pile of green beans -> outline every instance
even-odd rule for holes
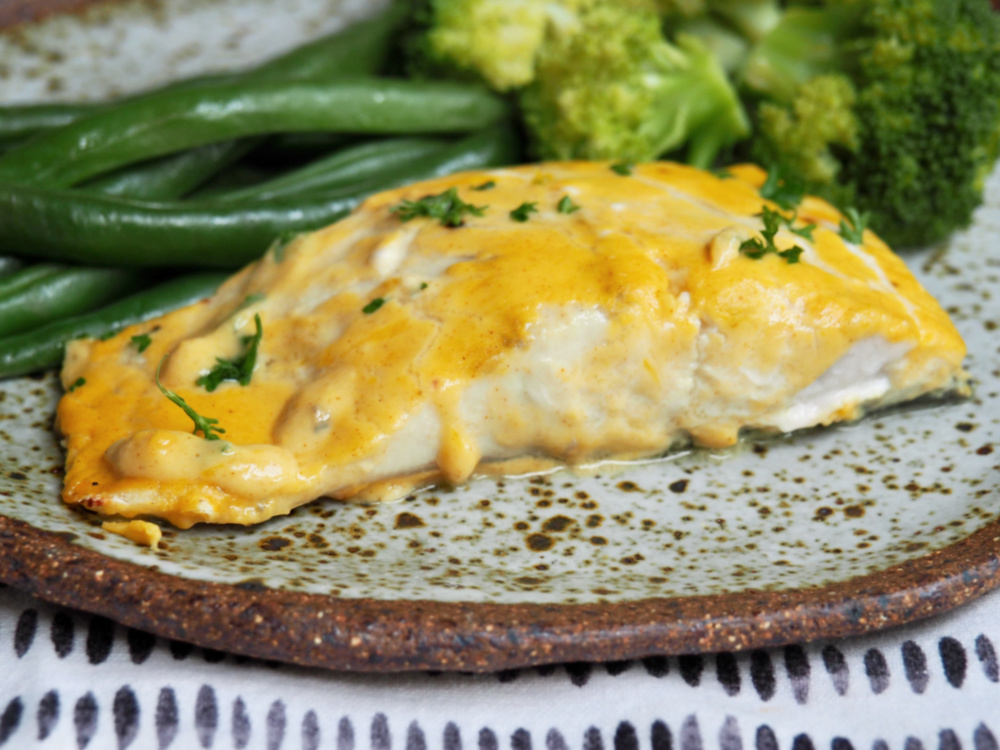
[[[58,365],[66,342],[80,336],[100,336],[209,295],[224,276],[196,269],[233,270],[260,257],[276,237],[321,227],[344,216],[370,194],[399,185],[463,170],[515,163],[521,159],[520,143],[508,119],[507,103],[481,87],[463,83],[409,80],[380,76],[405,11],[399,3],[383,15],[297,48],[245,73],[199,77],[112,102],[0,107],[0,377],[17,376]]]

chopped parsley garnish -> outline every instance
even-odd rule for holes
[[[483,191],[491,189],[496,186],[496,182],[494,180],[490,180],[472,188],[474,190],[479,191]]]
[[[100,335],[98,339],[100,341],[107,341],[115,337],[120,329],[118,328],[112,328]]]
[[[379,297],[374,299],[362,308],[362,312],[365,314],[372,314],[381,308],[385,303],[387,299]]]
[[[457,188],[453,187],[442,193],[428,196],[415,201],[405,200],[390,209],[392,213],[398,214],[401,220],[405,222],[415,218],[422,217],[437,219],[443,226],[454,227],[461,226],[464,222],[464,215],[482,216],[487,206],[475,206],[465,202],[458,196]]]
[[[510,212],[510,218],[515,221],[520,222],[527,222],[529,218],[529,213],[538,213],[537,203],[533,202],[525,202]]]
[[[611,165],[611,170],[617,174],[623,176],[631,176],[633,165],[630,163],[622,161],[624,162],[617,162]]]
[[[852,206],[843,210],[849,225],[842,219],[840,223],[840,233],[843,238],[849,242],[856,244],[863,244],[863,234],[869,219],[869,213],[865,212],[860,212]]]
[[[735,177],[732,172],[725,168],[719,168],[712,170],[713,175],[714,175],[720,179],[732,179]]]
[[[419,287],[418,291],[421,291],[429,287],[427,282],[422,282]]]
[[[778,168],[773,168],[768,174],[766,179],[759,192],[762,197],[775,203],[784,210],[794,210],[803,199],[805,190],[803,185],[793,180],[783,177]]]
[[[85,377],[81,376],[68,387],[67,391],[71,393],[86,383]]]
[[[224,429],[217,426],[219,420],[198,414],[193,408],[189,406],[183,398],[171,390],[164,387],[160,382],[160,372],[163,363],[170,354],[166,354],[161,360],[157,368],[155,382],[160,391],[171,401],[183,410],[194,423],[194,434],[201,432],[206,440],[220,440],[219,436],[214,433],[225,433]]]
[[[790,264],[798,263],[803,249],[797,245],[785,250],[779,250],[775,244],[774,239],[782,223],[790,221],[778,212],[765,207],[761,215],[763,220],[764,228],[761,233],[763,240],[756,238],[745,240],[739,248],[740,252],[752,259],[759,259],[769,253],[775,253]]]
[[[152,341],[150,334],[145,333],[143,334],[139,334],[132,336],[130,342],[132,346],[134,346],[138,353],[142,353],[151,345]]]
[[[579,205],[574,203],[570,197],[567,195],[562,197],[562,198],[557,205],[558,212],[564,214],[571,214],[583,208]]]
[[[224,380],[236,380],[243,386],[247,386],[251,380],[260,342],[262,338],[262,325],[259,314],[255,314],[254,319],[256,331],[253,335],[244,336],[240,339],[244,350],[239,356],[230,359],[216,358],[216,364],[209,373],[198,378],[194,383],[203,387],[210,392],[214,391]]]

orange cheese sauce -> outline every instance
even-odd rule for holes
[[[729,180],[673,163],[638,165],[630,176],[617,175],[606,163],[559,163],[462,174],[378,194],[341,222],[298,239],[238,273],[211,299],[122,332],[110,340],[73,342],[67,354],[63,382],[87,381],[61,399],[57,420],[68,446],[64,499],[107,515],[161,517],[182,528],[199,522],[256,523],[320,496],[366,498],[403,493],[416,481],[462,482],[486,463],[534,456],[569,463],[657,454],[684,440],[715,447],[733,444],[742,428],[780,429],[790,421],[788,405],[861,342],[896,353],[872,381],[882,392],[848,397],[817,412],[818,424],[858,416],[860,409],[954,386],[960,380],[964,346],[947,316],[885,245],[868,231],[863,246],[848,245],[837,232],[841,214],[820,199],[806,198],[794,225],[818,224],[811,242],[783,228],[774,240],[779,248],[803,247],[798,264],[771,254],[751,260],[738,247],[762,229],[761,170],[738,166]],[[392,208],[452,188],[484,212],[451,229],[428,217],[403,222]],[[221,359],[240,356],[256,314],[264,326],[255,371],[247,387],[228,380],[211,393],[195,383]],[[224,430],[216,441],[192,433],[192,420],[162,394],[154,379],[162,360],[159,381]],[[509,213],[528,201],[538,208],[523,223]],[[131,337],[148,333],[153,343],[140,354]],[[556,209],[565,195],[581,208],[570,214]]]

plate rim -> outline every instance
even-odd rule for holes
[[[0,581],[48,601],[103,616],[153,635],[239,655],[325,669],[358,672],[400,672],[422,670],[488,672],[553,663],[620,661],[654,656],[741,651],[859,635],[889,628],[943,613],[1000,586],[1000,518],[959,540],[929,553],[871,573],[820,586],[773,591],[754,590],[683,597],[659,597],[603,603],[511,603],[352,598],[198,580],[166,573],[78,546],[64,536],[0,514]]]

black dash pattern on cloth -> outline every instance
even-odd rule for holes
[[[482,728],[478,735],[478,746],[479,750],[498,750],[498,740],[496,735],[490,728]]]
[[[673,750],[673,739],[669,727],[661,720],[657,720],[651,725],[650,736],[652,750]],[[589,750],[589,748],[584,749]]]
[[[177,734],[179,727],[179,711],[175,691],[169,687],[164,687],[159,691],[155,715],[155,726],[159,750],[164,750],[171,745]]]
[[[185,660],[194,650],[194,645],[183,641],[175,641],[171,640],[169,646],[172,657],[176,660]]]
[[[737,719],[732,716],[727,716],[719,733],[719,750],[743,750],[739,726]]]
[[[530,733],[525,728],[519,728],[511,734],[510,743],[512,750],[532,750],[532,741]]]
[[[86,646],[86,651],[89,662],[94,665],[100,664],[107,660],[113,647],[115,628],[114,622],[101,616],[93,616],[89,622]]]
[[[907,737],[904,742],[903,746],[904,750],[924,750],[923,744],[918,738],[912,737]]]
[[[77,747],[82,750],[87,746],[97,731],[98,725],[98,705],[95,697],[92,692],[88,692],[78,699],[74,707],[73,720],[76,736]]]
[[[639,746],[639,739],[635,728],[633,724],[627,721],[621,721],[616,728],[613,741],[614,750],[638,750]]]
[[[805,704],[808,700],[811,669],[807,654],[801,645],[788,645],[783,650],[784,664],[790,681],[795,701],[799,704]]]
[[[301,744],[302,750],[318,750],[321,742],[321,735],[318,718],[316,711],[310,710],[303,716],[301,731]]]
[[[34,640],[37,627],[38,613],[36,609],[30,608],[23,611],[18,619],[15,629],[14,640],[14,646],[15,652],[18,658],[22,658],[29,650]]]
[[[604,667],[607,674],[613,677],[621,674],[627,671],[632,667],[633,663],[631,660],[622,660],[620,661],[612,661],[604,663]]]
[[[286,705],[280,700],[276,700],[271,705],[268,711],[266,720],[267,732],[267,741],[266,746],[268,750],[278,750],[281,746],[284,739],[287,724],[286,711]]]
[[[210,748],[213,744],[219,718],[217,698],[214,689],[208,685],[202,685],[196,697],[194,722],[197,735],[202,748]]]
[[[739,694],[741,687],[741,679],[738,662],[736,656],[731,652],[719,652],[715,658],[717,679],[723,688],[727,695],[732,696]]]
[[[955,732],[950,729],[944,729],[939,734],[939,739],[938,750],[962,750],[962,745]]]
[[[977,657],[981,663],[984,674],[990,681],[995,683],[1000,681],[1000,667],[995,649],[990,639],[985,634],[981,634],[976,638],[975,645],[975,649]]]
[[[929,675],[926,656],[922,648],[912,640],[906,640],[901,647],[901,652],[905,676],[913,691],[918,694],[924,693],[929,681]]]
[[[457,725],[453,722],[448,722],[445,727],[443,733],[443,750],[462,750],[462,743],[460,731]]]
[[[763,650],[753,650],[750,655],[750,671],[751,681],[760,698],[766,702],[773,697],[776,691],[776,679],[770,654]]]
[[[552,727],[546,734],[545,742],[546,750],[570,750],[565,739],[560,731]]]
[[[0,745],[4,745],[19,728],[23,713],[23,703],[20,697],[14,697],[7,705],[0,717]]]
[[[848,739],[838,736],[832,739],[831,744],[831,750],[855,750],[853,744]]]
[[[651,656],[642,659],[642,663],[644,668],[649,675],[656,678],[661,678],[665,676],[669,673],[669,661],[667,657],[663,656]]]
[[[773,730],[766,724],[758,727],[755,734],[755,750],[778,750],[778,744],[776,736]]]
[[[74,619],[67,612],[59,611],[55,613],[52,619],[50,631],[50,636],[55,652],[60,659],[67,657],[73,651],[74,645],[75,626]]]
[[[876,694],[880,694],[888,688],[890,683],[890,677],[888,665],[884,656],[880,650],[876,648],[870,648],[865,654],[863,659],[865,668],[865,672],[869,680],[872,692]]]
[[[150,656],[156,643],[156,636],[141,630],[129,628],[127,632],[127,640],[130,658],[133,663],[138,665],[144,663]]]
[[[594,666],[588,662],[574,662],[565,665],[565,669],[572,683],[578,687],[582,687],[586,685],[590,678]]]
[[[679,732],[679,750],[703,750],[703,743],[700,728],[697,719],[694,715],[689,715],[682,722]]]
[[[387,717],[382,713],[377,713],[373,718],[370,730],[370,745],[372,750],[391,750],[392,743],[390,730]]]
[[[792,745],[792,750],[816,750],[812,740],[806,733],[800,733],[793,738]]]
[[[973,743],[976,750],[998,750],[998,744],[996,739],[990,729],[983,724],[979,724],[973,733]]]
[[[849,669],[844,656],[842,652],[833,645],[826,645],[822,650],[821,655],[825,668],[831,678],[834,688],[838,695],[843,696],[847,694],[849,687]]]
[[[342,717],[338,723],[337,744],[337,750],[354,750],[355,744],[355,739],[353,725],[347,717]]]
[[[51,733],[57,724],[60,716],[60,701],[58,692],[55,690],[50,690],[40,700],[37,712],[38,734],[38,739],[41,741],[46,739]]]
[[[140,709],[138,701],[131,687],[123,686],[117,691],[113,701],[113,707],[114,727],[119,749],[123,750],[131,745],[138,733],[140,717]]]
[[[960,688],[964,682],[967,666],[967,659],[965,650],[959,641],[952,637],[946,636],[940,639],[938,646],[942,664],[947,681],[955,688]]]
[[[406,742],[405,746],[407,750],[427,750],[427,744],[425,735],[418,722],[412,720],[407,729]]]
[[[237,697],[233,704],[231,727],[234,746],[237,750],[241,750],[249,744],[251,736],[251,721],[244,702],[241,697]]]
[[[704,663],[702,657],[699,655],[686,654],[678,657],[678,670],[683,680],[692,687],[696,687],[700,684],[702,673],[704,669]]]

